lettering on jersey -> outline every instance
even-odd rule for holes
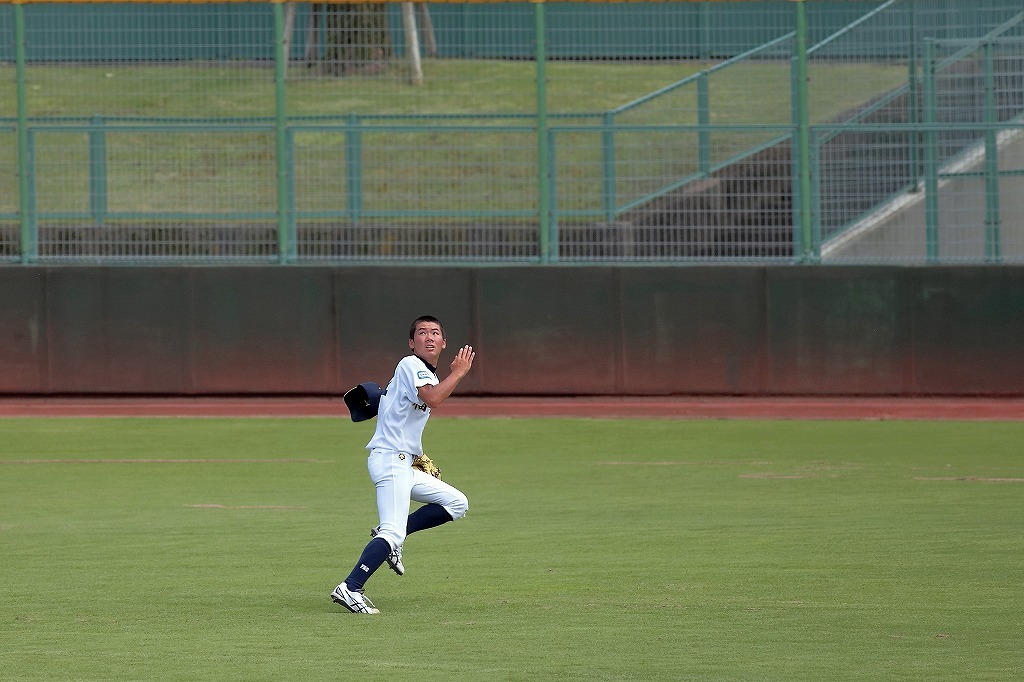
[[[419,410],[424,412],[428,409],[426,404],[423,404],[415,403],[412,405],[413,409]]]
[[[424,371],[420,371],[418,372],[417,373],[417,378],[420,379],[428,380],[430,379],[430,375],[428,372]]]

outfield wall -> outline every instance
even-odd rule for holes
[[[474,371],[460,386],[460,394],[492,395],[535,394],[1024,395],[1024,268],[1018,267],[637,267],[353,268],[281,267],[142,268],[62,267],[0,268],[0,394],[338,394],[361,380],[387,381],[397,359],[407,351],[408,324],[417,314],[435,314],[445,321],[451,346],[472,343],[480,352]]]

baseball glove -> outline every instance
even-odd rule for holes
[[[431,459],[424,454],[415,457],[412,464],[412,467],[437,478],[441,480],[441,471],[434,463]]]

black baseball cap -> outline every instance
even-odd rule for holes
[[[374,382],[366,382],[353,387],[344,394],[343,399],[349,410],[353,422],[363,421],[376,417],[378,413],[380,398],[385,392],[380,385]]]

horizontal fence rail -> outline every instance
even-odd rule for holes
[[[1024,38],[1024,15],[1019,0],[816,0],[727,2],[449,2],[422,4],[195,3],[0,3],[0,263],[491,264],[877,263],[916,264],[1024,262]]]

